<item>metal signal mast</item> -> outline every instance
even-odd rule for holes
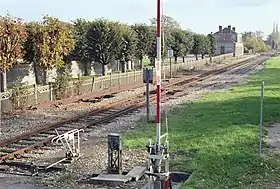
[[[148,170],[146,173],[149,177],[149,181],[147,189],[171,189],[171,182],[169,168],[169,163],[168,158],[169,160],[168,147],[168,127],[166,122],[166,134],[161,135],[161,81],[161,63],[162,59],[161,54],[161,41],[162,35],[161,37],[162,31],[161,33],[162,25],[162,0],[157,0],[157,58],[155,62],[156,74],[157,92],[156,115],[156,141],[154,145],[152,145],[152,141],[150,139],[148,146],[147,144],[148,150]],[[161,171],[162,163],[164,161],[164,171]],[[161,141],[161,140],[165,139],[165,142],[162,146]]]

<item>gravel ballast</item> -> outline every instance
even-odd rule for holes
[[[102,170],[106,169],[107,157],[107,134],[113,132],[123,133],[135,129],[137,126],[136,122],[146,116],[146,108],[140,108],[135,112],[125,116],[117,118],[113,122],[95,127],[92,132],[82,134],[82,150],[83,156],[73,164],[67,167],[67,171],[51,175],[47,178],[37,180],[39,186],[35,188],[38,188],[46,186],[54,188],[101,188],[115,188],[117,187],[101,186],[95,186],[78,182],[75,182],[87,178],[94,173],[98,173]],[[197,84],[187,88],[183,93],[186,94],[182,97],[167,101],[166,103],[162,104],[163,110],[168,111],[187,101],[199,98],[203,93],[213,91],[221,91],[230,90],[233,84],[244,82],[249,75],[263,68],[263,66],[259,66],[253,70],[245,73],[244,70],[247,70],[249,66],[245,66],[240,69],[235,69],[218,76],[214,76],[205,82]],[[95,107],[101,105],[97,103],[78,106],[64,107],[59,108],[59,110],[55,109],[40,111],[34,111],[31,117],[30,113],[24,113],[23,115],[19,115],[13,119],[8,119],[3,121],[2,126],[4,125],[2,131],[5,136],[2,137],[7,138],[12,135],[6,133],[12,132],[18,134],[26,130],[26,126],[53,122],[76,115],[78,113],[85,112]],[[145,164],[146,161],[145,156],[147,151],[138,149],[134,150],[124,149],[123,162],[125,170],[128,170],[137,165]],[[127,98],[133,94],[145,91],[145,88],[140,88],[135,90],[116,94],[116,98]],[[52,159],[54,155],[59,153],[61,149],[56,150],[44,151],[44,154],[41,154],[39,159]],[[123,186],[119,188],[139,188],[138,184],[132,183],[132,185]],[[29,160],[40,161],[35,159],[39,156],[37,154]],[[151,108],[151,113],[155,112],[154,104]],[[36,181],[28,182],[28,178],[25,178],[27,183],[33,183]],[[112,98],[105,103],[109,103]],[[10,182],[7,178],[5,182]],[[15,182],[11,180],[11,185]],[[5,176],[0,174],[0,177]],[[139,185],[144,184],[140,182]]]
[[[41,127],[44,125],[58,122],[67,119],[72,118],[76,116],[106,105],[117,101],[123,99],[127,99],[134,96],[136,94],[144,93],[146,90],[143,83],[143,87],[131,90],[129,90],[116,94],[112,98],[104,99],[102,101],[94,103],[87,103],[81,101],[62,106],[56,106],[50,109],[36,110],[32,110],[16,111],[12,113],[6,114],[1,114],[1,127],[0,131],[1,135],[1,139],[6,139],[34,129],[34,128]],[[200,73],[203,71],[224,66],[231,63],[232,61],[236,59],[232,58],[224,61],[223,64],[208,64],[203,66],[198,69],[188,70],[178,74],[174,80],[182,79],[180,78],[184,77],[190,77],[190,75],[195,75]],[[157,86],[153,85],[150,89],[153,90]]]

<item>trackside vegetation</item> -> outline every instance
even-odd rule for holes
[[[64,68],[73,61],[77,61],[83,64],[83,75],[86,76],[90,75],[88,69],[89,65],[99,63],[101,64],[103,69],[102,74],[106,75],[105,65],[111,64],[118,60],[124,68],[125,63],[137,59],[141,62],[141,68],[147,65],[147,60],[149,65],[153,65],[156,57],[156,19],[152,18],[150,24],[136,23],[138,24],[130,25],[117,21],[113,21],[103,18],[98,18],[91,21],[79,18],[69,22],[62,21],[57,18],[46,15],[39,21],[26,22],[20,18],[13,17],[9,14],[5,16],[0,16],[0,38],[2,46],[0,48],[0,75],[1,79],[0,92],[6,91],[6,73],[16,65],[21,63],[30,64],[33,66],[37,84],[47,84],[46,79],[41,81],[38,76],[38,71],[42,71],[45,78],[47,72],[56,68]],[[195,33],[187,29],[181,27],[179,22],[170,16],[164,15],[164,37],[162,45],[162,52],[163,58],[167,58],[167,49],[171,48],[174,52],[174,60],[176,64],[179,57],[184,62],[187,55],[194,54],[198,60],[198,54],[203,58],[207,55],[212,58],[215,48],[215,41],[212,34],[206,35]],[[260,36],[260,32],[248,32],[244,34],[245,52],[264,52],[268,50],[267,46]]]
[[[169,114],[170,150],[176,157],[171,163],[172,170],[184,171],[194,173],[189,182],[182,187],[188,189],[199,189],[234,188],[239,189],[252,188],[256,189],[261,188],[272,188],[280,184],[280,159],[274,154],[268,152],[268,144],[265,145],[262,158],[258,156],[258,150],[260,99],[261,81],[265,81],[264,119],[265,131],[272,122],[280,121],[280,57],[269,59],[265,64],[265,69],[253,75],[246,83],[236,85],[232,90],[225,92],[210,92],[204,95],[198,100],[191,101],[173,110]],[[126,147],[133,148],[144,148],[147,140],[155,135],[155,124],[148,124],[142,121],[136,131],[127,134],[125,142]]]

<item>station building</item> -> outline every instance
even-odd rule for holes
[[[216,40],[216,46],[215,55],[219,55],[224,54],[233,53],[234,56],[238,56],[243,55],[244,50],[244,46],[242,42],[242,35],[238,33],[237,32],[235,27],[231,27],[231,25],[228,25],[228,27],[219,26],[218,31],[213,34]]]

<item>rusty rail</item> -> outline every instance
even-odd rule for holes
[[[70,119],[64,120],[58,123],[49,124],[44,126],[11,138],[6,140],[0,141],[0,147],[6,147],[11,144],[15,143],[21,140],[26,139],[46,131],[63,126],[63,125],[71,123],[88,116],[99,114],[110,110],[110,109],[123,107],[122,109],[112,114],[104,116],[101,118],[93,121],[84,126],[78,127],[78,129],[85,129],[91,126],[95,125],[112,120],[114,118],[125,114],[133,111],[145,105],[146,101],[142,94],[135,94],[136,98],[132,98],[127,100],[120,100],[116,102],[106,106],[101,107],[85,114],[76,116]],[[252,59],[249,59],[214,70],[207,71],[195,77],[190,77],[186,79],[169,83],[164,87],[169,87],[187,84],[189,85],[195,83],[208,79],[214,75],[218,75],[227,71],[241,66],[247,63],[252,61]],[[44,140],[31,145],[0,157],[0,163],[10,159],[19,158],[22,156],[20,155],[29,151],[46,145],[50,143],[52,136]],[[151,102],[155,101],[157,95],[153,94],[155,95],[151,95]],[[263,63],[266,60],[262,60],[252,67],[255,67]],[[166,94],[166,91],[163,91],[163,95]]]

